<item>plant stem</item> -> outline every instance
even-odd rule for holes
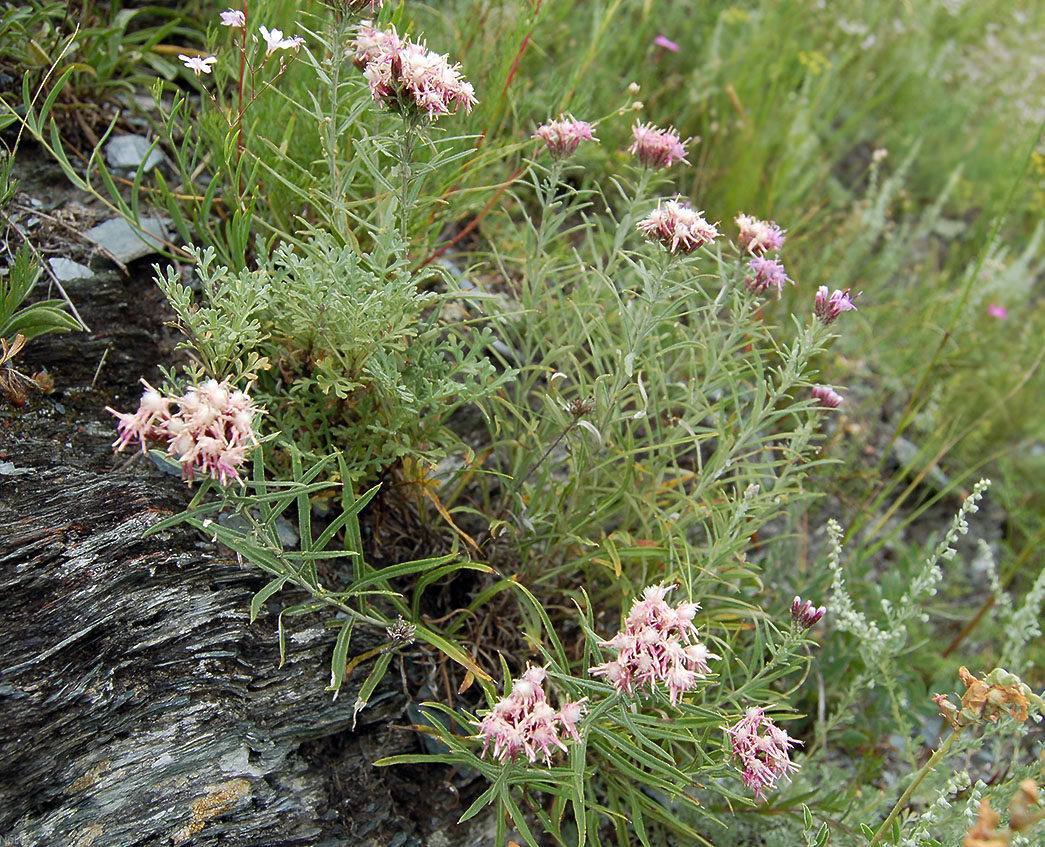
[[[409,233],[409,202],[410,190],[413,177],[412,160],[416,126],[414,120],[410,115],[404,114],[403,130],[399,140],[399,155],[400,193],[399,201],[400,225],[400,233],[405,251],[408,243]]]
[[[946,755],[949,750],[959,738],[964,727],[958,727],[953,730],[951,734],[916,774],[913,780],[894,806],[869,843],[867,847],[877,847],[882,841],[888,829],[901,811],[905,808],[911,796],[925,778]]]
[[[240,169],[243,150],[242,129],[242,123],[244,111],[244,85],[246,69],[246,40],[247,32],[248,0],[243,0],[242,10],[244,22],[241,28],[240,39],[240,64],[238,85],[237,89],[238,101],[236,132],[237,155],[236,162],[236,167],[239,189],[240,207],[243,208],[243,193],[244,189]]]

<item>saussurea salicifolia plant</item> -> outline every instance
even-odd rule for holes
[[[460,666],[459,699],[426,704],[430,728],[444,752],[392,757],[381,762],[440,761],[481,773],[489,783],[464,811],[463,821],[494,804],[498,845],[517,837],[537,846],[541,829],[557,844],[741,843],[746,823],[817,845],[865,836],[882,844],[931,825],[908,810],[960,742],[946,740],[927,764],[913,760],[902,794],[839,808],[845,780],[821,780],[833,765],[827,749],[875,684],[890,687],[889,665],[905,650],[906,628],[921,616],[981,487],[905,595],[877,624],[845,591],[840,532],[832,528],[826,568],[764,579],[813,497],[808,478],[821,464],[822,431],[845,405],[838,391],[815,382],[818,359],[856,307],[848,289],[791,279],[785,266],[787,230],[749,210],[700,210],[675,182],[694,142],[673,130],[636,120],[622,175],[575,167],[596,145],[601,122],[562,114],[534,130],[525,175],[483,224],[492,249],[465,272],[500,295],[465,297],[448,273],[418,270],[416,247],[428,248],[417,209],[437,207],[425,188],[432,166],[461,154],[434,131],[476,102],[460,68],[389,25],[368,23],[326,34],[322,62],[299,43],[296,64],[324,69],[337,119],[327,125],[315,100],[294,105],[316,120],[328,181],[317,199],[324,209],[235,262],[193,247],[199,292],[172,270],[159,274],[194,362],[145,394],[138,413],[120,413],[120,446],[158,444],[199,486],[188,510],[153,529],[186,520],[270,575],[250,605],[255,617],[286,587],[308,596],[279,613],[281,647],[284,614],[332,613],[331,690],[361,664],[370,667],[355,704],[362,710],[396,657],[421,641]],[[431,558],[375,566],[361,524],[378,488],[355,488],[397,465],[442,518]],[[845,691],[817,692],[818,640],[853,661],[854,683]],[[336,143],[365,120],[371,129],[351,139],[375,192],[364,203],[352,195]],[[461,438],[449,413],[465,403],[481,403],[487,430]],[[357,626],[386,632],[381,648],[351,656]],[[831,703],[813,727],[795,704],[818,697]],[[792,284],[805,307],[787,321],[779,295]],[[290,514],[298,526],[297,546],[284,544],[277,523]],[[281,32],[265,31],[265,53],[293,51]],[[241,166],[231,182],[245,199],[256,182]],[[246,45],[246,10],[226,12]],[[244,135],[234,120],[226,125],[229,154]],[[222,65],[199,56],[201,79]],[[795,594],[818,597],[833,589],[827,608]],[[991,726],[1012,736],[1010,714]],[[1016,686],[996,673],[982,685]],[[442,318],[463,311],[472,316],[456,325]]]

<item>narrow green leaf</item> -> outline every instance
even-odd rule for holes
[[[365,707],[376,688],[385,675],[394,654],[391,650],[380,655],[370,673],[360,689],[354,709],[353,720],[355,722],[355,715]]]
[[[253,623],[256,619],[264,603],[271,597],[282,589],[289,578],[288,576],[274,578],[253,596],[250,606],[250,622]]]
[[[353,626],[352,620],[347,620],[342,624],[338,634],[331,663],[331,683],[326,690],[338,691],[342,685],[347,665],[347,657]]]

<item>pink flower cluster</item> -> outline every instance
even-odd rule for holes
[[[781,249],[786,239],[785,232],[774,222],[763,221],[745,214],[740,214],[734,219],[739,229],[738,246],[753,255],[761,256],[770,251],[777,252]]]
[[[503,760],[512,760],[522,751],[530,762],[540,759],[550,763],[554,747],[567,751],[560,734],[564,733],[575,741],[580,741],[577,724],[587,709],[585,705],[587,698],[572,702],[567,701],[557,713],[547,701],[542,684],[547,676],[544,668],[529,666],[520,679],[514,680],[510,694],[499,701],[480,723],[479,737],[483,739],[483,756],[492,742],[494,757]]]
[[[812,395],[822,407],[829,408],[837,408],[844,402],[844,398],[830,387],[817,384],[812,389]]]
[[[356,64],[362,67],[369,82],[372,98],[394,109],[414,108],[432,117],[458,111],[462,106],[467,114],[476,102],[473,86],[461,76],[459,64],[450,65],[446,56],[428,50],[423,42],[417,43],[399,37],[394,27],[387,30],[376,30],[365,21],[359,28],[352,47]]]
[[[781,778],[789,779],[788,774],[798,770],[799,766],[790,760],[789,747],[802,743],[789,737],[785,731],[776,726],[760,707],[750,707],[743,718],[725,731],[731,736],[734,757],[740,760],[743,770],[742,776],[745,786],[754,791],[756,801],[761,799],[764,789],[772,789]]]
[[[650,124],[637,123],[632,127],[633,142],[628,150],[644,165],[653,168],[669,168],[676,160],[687,163],[685,146],[691,139],[682,141],[674,128],[665,130]]]
[[[682,252],[688,253],[712,242],[719,234],[716,226],[710,223],[704,218],[702,213],[677,200],[669,200],[661,203],[649,216],[638,223],[636,227],[650,238],[666,245],[672,253],[681,248]]]
[[[829,293],[828,286],[820,286],[815,296],[814,315],[825,325],[831,324],[843,312],[856,309],[848,290],[842,291],[837,289]]]
[[[197,387],[191,388],[181,397],[166,397],[143,380],[145,387],[137,413],[122,413],[107,407],[118,419],[119,438],[112,444],[117,453],[133,443],[140,443],[143,453],[147,452],[147,442],[167,442],[167,454],[181,462],[183,478],[191,483],[197,471],[202,471],[224,485],[240,478],[238,470],[245,460],[247,452],[257,441],[253,428],[254,418],[258,411],[250,397],[225,382],[220,383],[212,379]],[[179,408],[172,413],[171,406],[175,405]]]
[[[776,259],[769,259],[763,256],[756,256],[749,261],[749,273],[745,279],[745,286],[751,291],[757,294],[761,294],[771,288],[775,288],[779,297],[786,283],[794,284],[792,280],[788,277],[784,265]]]
[[[617,658],[588,670],[592,676],[603,676],[619,690],[631,694],[633,690],[647,688],[652,692],[659,681],[666,683],[672,705],[676,705],[684,693],[694,687],[711,672],[708,661],[722,658],[712,653],[696,638],[697,630],[692,621],[699,608],[699,604],[684,602],[673,608],[664,599],[676,586],[656,585],[647,587],[641,600],[634,601],[623,631],[599,645],[617,650]]]
[[[563,159],[573,155],[582,140],[597,141],[590,123],[572,119],[566,120],[552,120],[542,125],[537,129],[532,138],[544,141],[552,156],[557,159]]]

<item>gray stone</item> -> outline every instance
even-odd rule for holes
[[[52,258],[48,260],[52,271],[60,282],[91,279],[95,276],[94,272],[88,267],[72,260],[65,258]]]
[[[141,165],[145,173],[163,161],[163,155],[159,150],[154,148],[146,138],[140,135],[121,135],[113,138],[106,146],[106,157],[109,167],[116,169],[137,170]]]
[[[122,218],[111,219],[88,230],[84,236],[97,244],[113,256],[120,262],[125,264],[134,260],[151,254],[162,248],[161,239],[166,239],[168,234],[162,221],[156,217],[141,218],[140,224],[143,229],[157,238],[152,238],[139,232]]]

